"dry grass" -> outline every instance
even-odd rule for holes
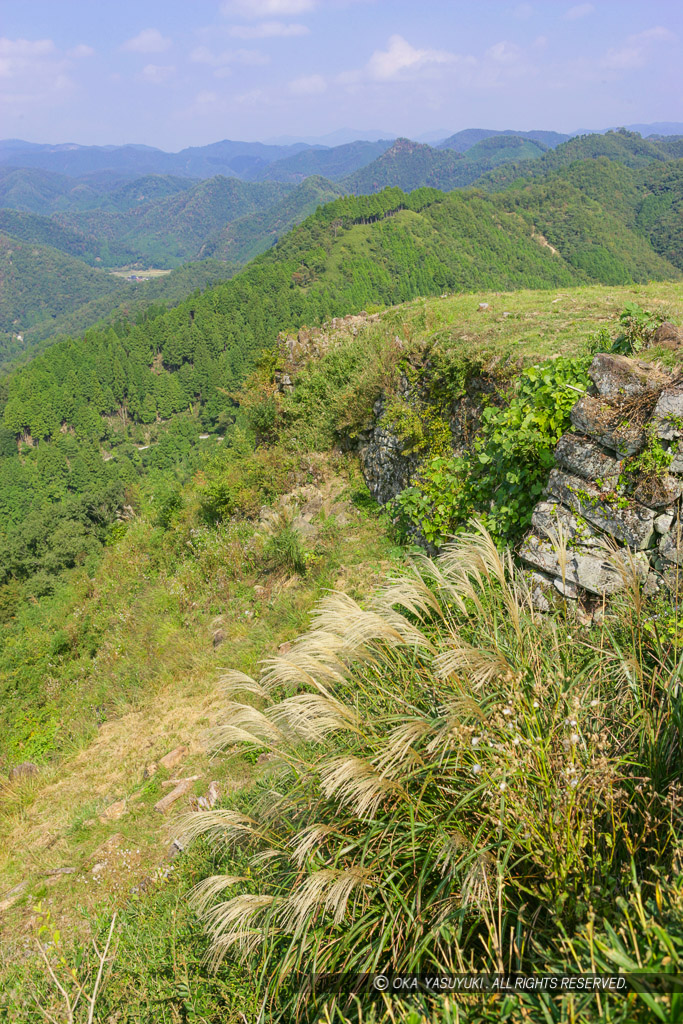
[[[145,521],[139,521],[115,552],[110,551],[81,605],[74,608],[74,625],[94,608],[110,608],[113,627],[105,636],[91,668],[111,684],[109,718],[95,731],[84,731],[74,752],[42,768],[39,775],[4,787],[0,797],[0,901],[8,900],[0,915],[0,937],[6,954],[23,949],[37,922],[32,907],[38,899],[48,899],[64,933],[87,939],[90,918],[126,903],[135,886],[167,870],[171,839],[179,834],[173,822],[187,804],[185,797],[166,820],[152,809],[164,792],[160,782],[170,774],[162,769],[150,780],[143,779],[144,768],[178,746],[187,746],[187,755],[170,773],[171,777],[201,775],[194,789],[203,794],[212,778],[219,780],[222,794],[248,782],[251,770],[244,762],[211,758],[207,740],[224,702],[214,685],[228,656],[248,668],[274,651],[309,610],[320,591],[317,580],[278,575],[244,578],[244,551],[254,530],[233,538],[211,530],[205,548],[197,544],[190,557],[178,562],[173,576],[156,584],[144,581],[149,571]],[[378,556],[384,545],[381,524],[356,517],[341,537],[330,534],[340,566],[338,581],[360,589],[377,582],[386,567]],[[338,503],[348,485],[345,478],[325,467],[320,483],[325,503]],[[128,663],[135,664],[139,685],[128,694],[117,685]],[[100,820],[106,808],[123,799],[126,810],[118,820]],[[221,602],[221,642],[214,650],[216,600]],[[289,712],[298,715],[295,701]]]
[[[602,888],[621,890],[630,857],[646,860],[641,870],[668,863],[678,809],[676,794],[661,793],[647,776],[633,778],[633,759],[639,755],[638,721],[647,721],[681,667],[663,657],[648,679],[642,641],[643,602],[636,565],[621,561],[632,620],[618,626],[633,638],[626,648],[610,636],[623,611],[592,635],[572,636],[569,627],[535,613],[523,575],[481,527],[446,548],[437,560],[419,558],[414,572],[389,582],[366,607],[341,592],[329,595],[319,605],[309,628],[283,657],[268,660],[258,681],[236,672],[224,680],[234,698],[242,694],[262,707],[230,699],[219,734],[222,743],[243,742],[270,750],[272,773],[259,802],[251,799],[248,817],[231,810],[189,816],[186,831],[230,851],[226,875],[211,875],[195,889],[194,900],[206,923],[215,965],[234,947],[265,959],[263,993],[293,1018],[304,1010],[298,993],[279,1003],[292,970],[386,970],[529,970],[542,938],[559,958],[558,932],[569,926],[587,885],[598,899]],[[247,869],[240,875],[230,868],[235,856]]]

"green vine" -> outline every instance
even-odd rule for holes
[[[408,537],[417,530],[434,547],[440,547],[449,536],[463,529],[474,513],[501,543],[514,543],[529,525],[534,505],[542,495],[553,460],[553,450],[560,437],[570,426],[569,414],[579,395],[588,385],[588,358],[570,359],[561,357],[524,371],[506,395],[507,400],[503,408],[492,404],[483,410],[480,431],[472,449],[463,455],[439,454],[423,463],[411,485],[396,498],[395,507],[399,523]]]

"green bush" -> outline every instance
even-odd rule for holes
[[[439,548],[449,536],[465,528],[471,515],[476,512],[499,543],[513,543],[529,525],[533,508],[543,492],[553,460],[553,450],[560,437],[570,425],[569,412],[588,384],[588,358],[569,359],[561,357],[523,371],[500,405],[491,403],[483,411],[480,431],[472,449],[461,455],[439,455],[422,465],[413,484],[397,497],[396,506],[404,531],[409,534],[416,530],[434,547]]]
[[[264,559],[269,569],[274,570],[287,570],[304,576],[307,568],[307,557],[299,535],[291,523],[283,519],[267,539],[264,548]]]

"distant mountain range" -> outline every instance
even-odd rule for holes
[[[308,174],[322,174],[335,181],[361,168],[380,155],[372,145],[390,147],[394,139],[389,136],[371,138],[375,133],[360,133],[353,139],[348,139],[344,131],[326,137],[327,143],[291,142],[284,144],[270,144],[225,140],[201,147],[187,147],[176,154],[143,145],[105,146],[86,146],[70,143],[54,145],[30,143],[19,140],[0,140],[0,166],[41,169],[77,177],[112,172],[128,178],[153,174],[207,179],[218,174],[249,180],[299,181]],[[441,140],[426,137],[437,148],[465,152],[481,141],[494,136],[509,135],[540,143],[550,149],[579,134],[600,134],[591,132],[564,134],[546,130],[529,131],[474,128],[460,131]],[[628,130],[637,130],[643,135],[683,135],[683,122],[657,122],[650,125],[627,126]],[[308,159],[290,160],[303,153],[308,153]],[[312,154],[316,151],[323,151],[316,159]]]
[[[446,192],[475,185],[479,193],[513,190],[521,205],[529,182],[563,179],[642,239],[642,268],[659,259],[683,270],[683,137],[657,134],[645,139],[635,132],[619,131],[568,138],[542,131],[517,134],[473,129],[448,137],[437,148],[406,139],[355,142],[325,149],[274,147],[280,155],[269,166],[274,179],[246,180],[222,174],[197,179],[181,174],[146,174],[133,178],[114,169],[101,168],[78,176],[35,167],[0,166],[0,225],[3,259],[0,269],[0,345],[11,359],[21,350],[17,335],[35,342],[61,332],[79,330],[118,310],[127,317],[155,301],[173,303],[194,287],[231,276],[237,268],[275,245],[286,233],[325,204],[343,195],[371,195],[393,187],[408,193],[425,187]],[[122,266],[175,269],[164,281],[123,285],[106,270]],[[215,153],[237,152],[238,143],[221,143],[205,148]],[[208,166],[205,152],[186,161],[186,166]],[[544,211],[537,191],[535,200],[539,221]],[[594,233],[605,224],[592,218]],[[137,146],[146,160],[149,151]]]

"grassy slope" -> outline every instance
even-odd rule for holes
[[[13,737],[5,758],[31,757],[45,764],[35,783],[6,788],[0,800],[3,859],[0,863],[0,898],[23,880],[28,886],[3,914],[3,943],[8,971],[30,932],[34,900],[49,898],[55,916],[69,937],[87,931],[89,921],[120,907],[128,946],[142,975],[158,956],[167,965],[157,990],[173,994],[189,956],[192,986],[208,990],[198,953],[202,943],[193,932],[194,955],[181,950],[181,960],[167,947],[166,929],[179,940],[190,919],[182,906],[176,919],[170,912],[192,872],[192,859],[178,869],[180,882],[167,884],[155,869],[164,865],[171,831],[152,809],[161,792],[160,775],[144,783],[143,766],[182,742],[190,747],[183,774],[203,774],[197,789],[203,791],[209,778],[220,778],[222,786],[247,783],[253,771],[246,762],[207,761],[203,733],[215,720],[221,703],[215,681],[226,666],[254,672],[257,662],[300,631],[313,602],[325,587],[343,586],[358,594],[367,593],[401,556],[386,533],[386,523],[363,511],[355,462],[310,451],[314,439],[328,438],[337,417],[347,413],[359,382],[349,381],[346,393],[333,374],[334,358],[310,369],[309,391],[321,405],[315,424],[307,412],[271,457],[280,464],[293,457],[305,480],[317,480],[329,510],[316,520],[317,535],[306,544],[312,557],[306,577],[267,565],[249,540],[259,528],[254,522],[197,532],[197,507],[205,483],[202,474],[184,492],[185,508],[166,535],[154,524],[157,506],[149,500],[90,580],[81,569],[52,597],[25,608],[21,618],[4,625],[0,667],[3,692],[1,734]],[[529,362],[557,354],[577,354],[598,325],[610,323],[629,299],[674,318],[683,300],[681,285],[668,283],[631,288],[580,287],[561,292],[480,293],[416,301],[389,312],[354,343],[379,352],[398,334],[408,341],[433,340],[458,352],[484,351],[492,357],[511,354]],[[112,985],[124,1000],[152,1000],[153,990],[134,985],[127,953]],[[127,812],[119,821],[99,821],[101,811],[118,798],[127,800]],[[22,680],[30,678],[42,694],[42,706],[21,700]],[[140,904],[130,898],[130,888],[151,875],[158,878]],[[210,639],[218,624],[225,634],[224,643],[214,650]],[[69,876],[45,874],[63,867],[76,868]],[[105,860],[105,868],[93,877],[92,864]],[[109,840],[111,853],[95,853]],[[138,936],[140,914],[146,925]]]

